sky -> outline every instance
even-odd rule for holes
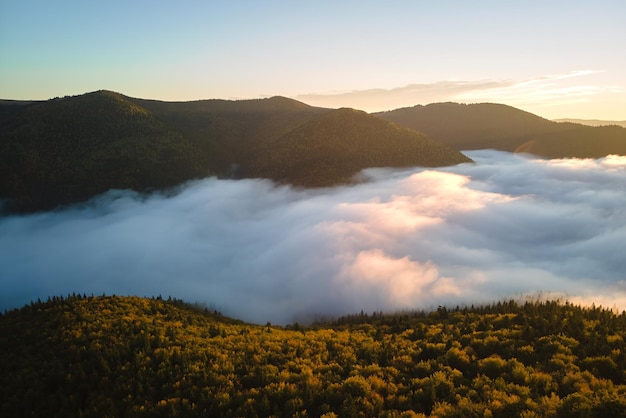
[[[82,1],[0,0],[0,97],[6,99],[39,100],[106,89],[137,97],[173,101],[208,99],[244,99],[283,95],[314,105],[329,107],[353,107],[371,112],[442,101],[505,103],[547,118],[571,118],[626,120],[626,4],[623,0],[571,1],[449,1],[276,1],[182,1],[136,0]]]
[[[114,190],[89,202],[62,210],[25,216],[0,217],[0,310],[20,307],[38,298],[71,293],[174,297],[203,304],[228,315],[251,322],[282,324],[360,312],[411,310],[494,302],[498,300],[546,298],[626,310],[626,258],[622,255],[626,236],[626,156],[610,156],[600,159],[537,159],[526,155],[484,150],[467,153],[476,162],[438,169],[370,169],[361,175],[362,185],[300,191],[261,179],[231,180],[204,179],[183,185],[176,193],[144,195]]]

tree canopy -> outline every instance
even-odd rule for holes
[[[103,296],[70,295],[37,302],[0,315],[0,358],[4,359],[0,380],[0,416],[182,416],[251,417],[286,416],[485,417],[589,417],[626,417],[626,314],[597,307],[588,308],[555,301],[502,302],[478,307],[442,307],[432,312],[417,311],[394,314],[362,313],[312,324],[280,326],[247,324],[224,317],[216,312],[174,299]]]

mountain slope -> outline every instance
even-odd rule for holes
[[[476,104],[438,103],[425,106],[418,106],[377,113],[376,116],[413,129],[418,130],[459,150],[491,148],[512,152],[522,150],[546,157],[597,157],[609,154],[619,154],[626,155],[626,129],[606,129],[567,123],[556,123],[512,107],[504,105],[486,103]]]
[[[493,148],[512,151],[523,142],[525,138],[540,132],[545,132],[551,129],[558,130],[558,125],[547,120],[526,112],[505,105],[486,103],[469,105],[453,103],[437,103],[424,106],[420,105],[376,114],[376,116],[425,133],[457,149],[470,149]]]
[[[140,191],[173,186],[191,178],[203,177],[211,173],[196,146],[156,118],[147,110],[112,92],[101,91],[78,96],[52,100],[27,106],[3,120],[0,133],[0,196],[11,201],[9,209],[20,211],[42,210],[87,199],[110,189],[132,189]]]
[[[3,361],[0,376],[0,416],[93,417],[214,416],[218,417],[367,416],[459,416],[626,417],[626,356],[622,353],[626,334],[626,315],[595,307],[585,308],[554,302],[501,302],[487,306],[450,309],[442,307],[431,313],[419,311],[387,315],[380,313],[354,315],[304,328],[296,324],[284,327],[245,324],[176,300],[74,295],[36,303],[0,315],[0,357]]]
[[[331,110],[310,106],[292,99],[277,96],[272,98],[233,101],[216,99],[187,102],[167,102],[139,99],[130,99],[135,103],[149,110],[171,127],[196,144],[209,157],[211,168],[223,175],[235,175],[239,177],[246,177],[248,164],[265,142],[273,140],[304,122]]]
[[[401,129],[366,114],[311,107],[303,103],[282,97],[243,101],[207,100],[191,102],[166,102],[132,98],[107,90],[78,96],[39,102],[0,101],[0,201],[9,212],[26,212],[52,209],[57,206],[83,201],[113,188],[143,191],[170,187],[191,179],[213,175],[238,178],[262,176],[302,186],[334,185],[344,182],[360,169],[374,166],[447,165],[468,161],[464,156],[406,129]]]
[[[599,158],[611,154],[626,155],[626,128],[614,125],[593,127],[567,123],[562,125],[564,129],[554,132],[533,134],[532,139],[520,145],[515,151],[530,153],[549,158],[565,158],[569,157],[582,158]]]
[[[395,167],[418,166],[432,167],[450,165],[472,161],[464,155],[415,131],[397,126],[360,111],[344,108],[325,113],[301,125],[274,141],[267,143],[265,148],[261,151],[256,164],[251,164],[252,173],[259,176],[307,187],[329,186],[341,182],[347,182],[360,170],[370,167]]]

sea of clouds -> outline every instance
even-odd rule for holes
[[[144,196],[129,192],[112,191],[85,204],[61,211],[0,218],[0,310],[18,307],[38,298],[70,293],[105,294],[174,297],[205,304],[231,316],[257,323],[305,322],[317,315],[329,316],[359,312],[429,309],[442,305],[471,304],[538,295],[626,310],[626,157],[610,156],[598,160],[582,159],[544,160],[522,155],[486,150],[466,153],[477,162],[439,169],[390,170],[373,168],[360,174],[361,184],[320,190],[297,190],[264,180],[220,180],[212,178],[189,183],[175,193]]]

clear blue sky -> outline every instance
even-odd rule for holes
[[[208,98],[251,98],[282,95],[319,105],[354,107],[372,111],[445,100],[467,102],[490,101],[507,103],[550,118],[563,117],[626,119],[626,1],[380,1],[156,1],[152,0],[62,1],[0,0],[0,97],[14,99],[45,99],[103,89],[114,90],[131,96],[167,100],[188,100]]]

